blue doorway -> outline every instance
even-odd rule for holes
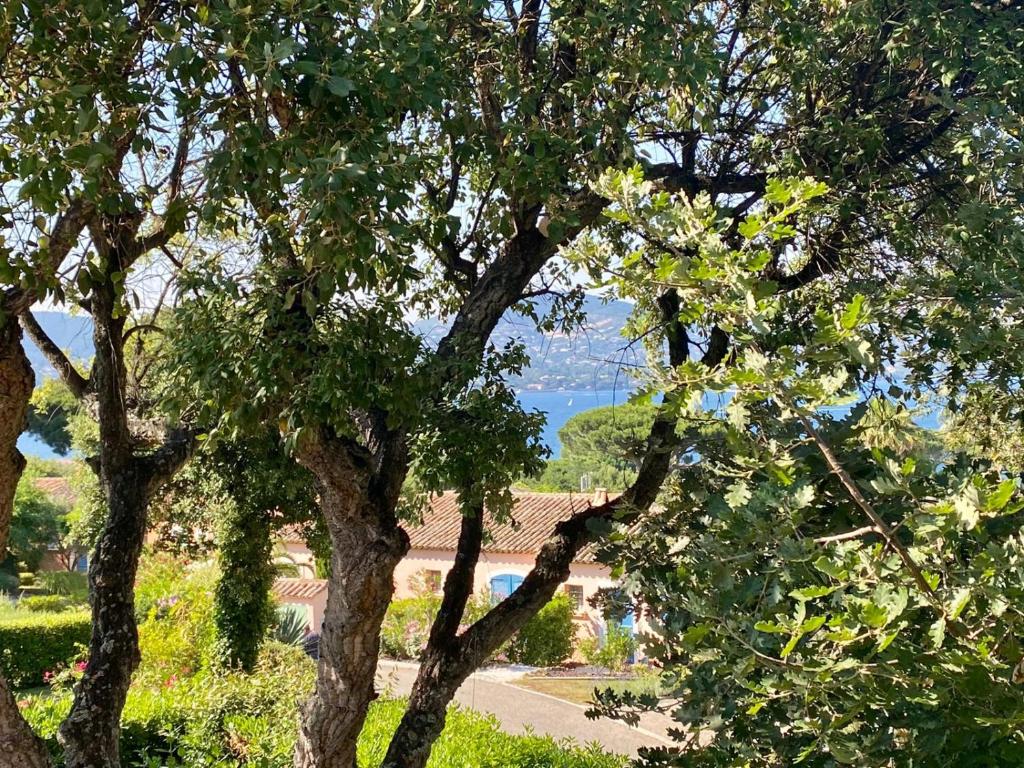
[[[523,582],[523,577],[512,574],[501,574],[491,578],[490,583],[491,599],[493,604],[499,602],[513,593]]]

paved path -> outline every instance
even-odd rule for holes
[[[585,707],[544,694],[510,685],[509,681],[523,675],[522,671],[485,670],[472,675],[457,692],[456,699],[462,706],[495,715],[505,731],[518,734],[531,730],[535,733],[553,736],[558,739],[569,737],[582,744],[598,741],[607,751],[635,756],[638,748],[671,744],[664,731],[669,721],[665,718],[645,722],[646,728],[633,728],[621,722],[604,718],[595,721],[585,717]],[[415,679],[417,668],[415,664],[381,660],[377,674],[377,687],[382,693],[400,696],[408,695]]]

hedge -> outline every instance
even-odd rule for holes
[[[24,616],[0,622],[0,669],[12,686],[19,688],[38,686],[44,684],[44,674],[69,661],[79,653],[78,645],[87,645],[90,639],[91,627],[89,612],[59,613],[29,613]]]
[[[511,661],[534,666],[553,666],[563,662],[572,656],[576,631],[573,619],[573,607],[569,596],[563,592],[556,596],[526,623],[512,639],[508,646],[507,655]]]

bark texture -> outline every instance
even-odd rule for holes
[[[33,371],[22,347],[20,328],[12,315],[0,316],[0,561],[6,557],[6,548],[12,517],[15,491],[25,466],[25,459],[17,448],[17,441],[25,425],[29,401],[34,383]],[[0,768],[45,768],[51,764],[47,752],[19,711],[16,700],[5,679],[0,674]]]
[[[376,484],[369,452],[357,445],[322,435],[299,450],[299,460],[317,476],[321,485],[321,506],[332,541],[332,569],[321,637],[316,688],[314,695],[301,707],[300,726],[295,756],[296,768],[356,768],[356,744],[370,704],[375,697],[374,678],[378,660],[380,627],[394,590],[393,577],[395,568],[408,549],[409,539],[393,518],[396,499]]]
[[[29,401],[34,385],[34,375],[21,343],[22,337],[20,328],[12,316],[0,316],[0,561],[6,556],[6,548],[12,516],[15,490],[25,466],[25,459],[17,448],[17,441],[26,424]]]

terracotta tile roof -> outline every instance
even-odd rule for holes
[[[273,591],[276,596],[283,599],[311,599],[327,589],[327,581],[323,579],[279,578],[274,581]]]
[[[303,526],[298,524],[289,524],[282,527],[278,532],[277,537],[282,541],[288,543],[293,543],[306,544],[306,538],[303,533]]]
[[[497,525],[488,513],[487,537],[483,547],[483,552],[535,554],[548,539],[556,523],[590,507],[593,501],[589,495],[573,493],[544,493],[513,491],[516,501],[509,520]],[[412,549],[429,549],[454,551],[457,547],[462,516],[456,492],[449,491],[431,500],[430,508],[424,515],[423,524],[407,524]],[[575,562],[592,562],[595,554],[587,548],[579,553]]]
[[[62,504],[69,506],[73,506],[77,499],[77,494],[71,487],[67,477],[57,477],[45,477],[37,478],[34,482],[35,486],[41,490],[48,496]]]

